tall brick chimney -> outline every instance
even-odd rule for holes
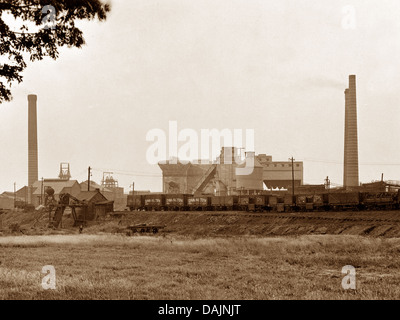
[[[28,96],[28,191],[28,203],[32,204],[32,184],[38,180],[38,155],[37,132],[37,96],[32,94]]]
[[[357,112],[356,89],[356,75],[349,75],[349,88],[345,90],[345,122],[344,145],[344,174],[343,183],[344,187],[352,187],[359,186],[359,177],[358,154],[358,146],[357,123]]]

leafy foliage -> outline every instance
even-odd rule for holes
[[[110,4],[98,0],[0,0],[0,53],[2,57],[7,59],[7,63],[0,65],[0,103],[11,100],[12,96],[10,88],[13,82],[22,82],[22,73],[26,66],[25,60],[29,57],[30,61],[42,60],[45,55],[57,60],[59,54],[58,48],[64,46],[81,48],[85,43],[82,31],[74,25],[76,20],[92,20],[97,18],[100,21],[105,20],[110,9]],[[47,14],[43,8],[48,5],[55,7],[55,28],[44,28],[43,21]],[[4,22],[4,14],[8,14],[23,21],[18,31],[13,30],[8,24]],[[32,28],[39,29],[34,32],[30,32]]]

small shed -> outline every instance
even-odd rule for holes
[[[13,209],[14,207],[14,197],[10,196],[6,195],[8,194],[3,194],[1,195],[0,196],[0,209]]]
[[[107,213],[113,211],[114,201],[108,201],[106,197],[101,193],[99,189],[97,189],[93,191],[82,191],[75,197],[79,200],[87,205],[85,215],[85,220],[90,221],[99,219],[104,218]]]

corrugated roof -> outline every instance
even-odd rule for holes
[[[93,191],[81,191],[76,197],[77,199],[82,201],[83,200],[89,201],[100,191],[95,190]],[[103,196],[105,200],[107,200],[104,195],[101,196]]]
[[[44,188],[45,187],[49,186],[53,188],[55,192],[53,193],[58,194],[62,193],[63,189],[65,188],[69,188],[74,186],[74,184],[78,184],[78,180],[56,180],[46,181],[46,179],[43,183]],[[36,190],[32,193],[36,195],[41,195],[42,181],[37,181],[33,184],[33,188]]]

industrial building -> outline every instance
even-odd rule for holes
[[[124,194],[124,189],[118,186],[118,181],[113,178],[109,172],[103,174],[103,180],[101,186],[91,181],[88,189],[88,181],[80,183],[76,180],[71,180],[70,166],[69,163],[61,163],[58,178],[53,179],[43,179],[39,180],[38,175],[38,154],[37,131],[37,96],[31,93],[28,97],[28,185],[16,191],[16,197],[22,199],[25,203],[30,204],[36,207],[41,204],[44,204],[44,199],[47,188],[52,188],[54,191],[54,199],[59,202],[59,195],[67,193],[75,197],[82,191],[92,191],[98,189],[104,196],[106,201],[114,201],[117,208],[122,209],[126,206],[126,197]]]
[[[263,168],[263,181],[265,185],[268,189],[277,188],[283,188],[287,189],[292,187],[292,161],[272,161],[272,156],[268,156],[265,154],[259,154],[256,158],[258,162]],[[295,187],[303,185],[303,162],[299,161],[294,161],[293,163],[294,183]]]
[[[223,147],[219,156],[214,163],[205,164],[200,161],[189,162],[184,164],[178,161],[167,161],[159,164],[163,174],[163,193],[175,194],[180,193],[190,194],[233,195],[244,193],[256,193],[267,188],[289,188],[292,184],[292,162],[288,161],[282,161],[276,162],[272,161],[272,157],[264,154],[257,155],[253,152],[245,152],[245,160],[255,165],[250,174],[238,174],[237,169],[243,169],[245,165],[240,159],[240,149],[233,147]],[[303,162],[294,162],[294,166],[293,170],[296,186],[303,184]]]
[[[248,174],[238,174],[238,170],[243,169],[245,165],[242,158],[241,149],[233,147],[223,147],[219,156],[215,161],[205,163],[200,160],[182,163],[178,160],[159,163],[162,173],[163,184],[162,191],[167,194],[222,195],[236,195],[244,193],[257,193],[266,189],[291,189],[293,184],[299,190],[303,185],[303,161],[273,161],[271,155],[245,152],[245,160],[252,162],[252,171]],[[112,176],[112,172],[104,172],[101,185],[86,181],[80,183],[71,179],[69,163],[61,163],[59,178],[39,180],[38,173],[37,112],[37,96],[30,94],[28,98],[28,186],[17,191],[16,196],[36,206],[43,203],[43,195],[47,186],[55,189],[55,197],[62,193],[69,193],[74,196],[83,191],[99,189],[108,201],[113,201],[118,208],[124,208],[126,203],[126,196],[123,189]],[[357,121],[356,76],[350,74],[348,87],[345,91],[344,169],[343,174],[343,185],[346,189],[359,187],[358,150]],[[322,185],[317,187],[322,189]]]
[[[48,188],[52,188],[54,191],[54,196],[56,201],[59,201],[59,195],[67,193],[71,194],[72,196],[76,196],[81,191],[79,183],[77,180],[50,179],[44,179],[40,181],[35,181],[32,186],[32,190],[33,190],[32,194],[31,203],[36,207],[41,204],[44,204],[44,197],[45,193]]]
[[[54,191],[54,197],[56,201],[59,201],[60,194],[68,193],[74,196],[78,195],[81,190],[79,182],[76,180],[71,180],[70,167],[68,163],[61,163],[58,178],[47,178],[39,180],[34,181],[30,186],[22,188],[18,191],[21,195],[23,189],[28,190],[28,197],[31,201],[27,203],[34,205],[36,207],[39,205],[44,204],[44,199],[47,188],[52,188]]]

